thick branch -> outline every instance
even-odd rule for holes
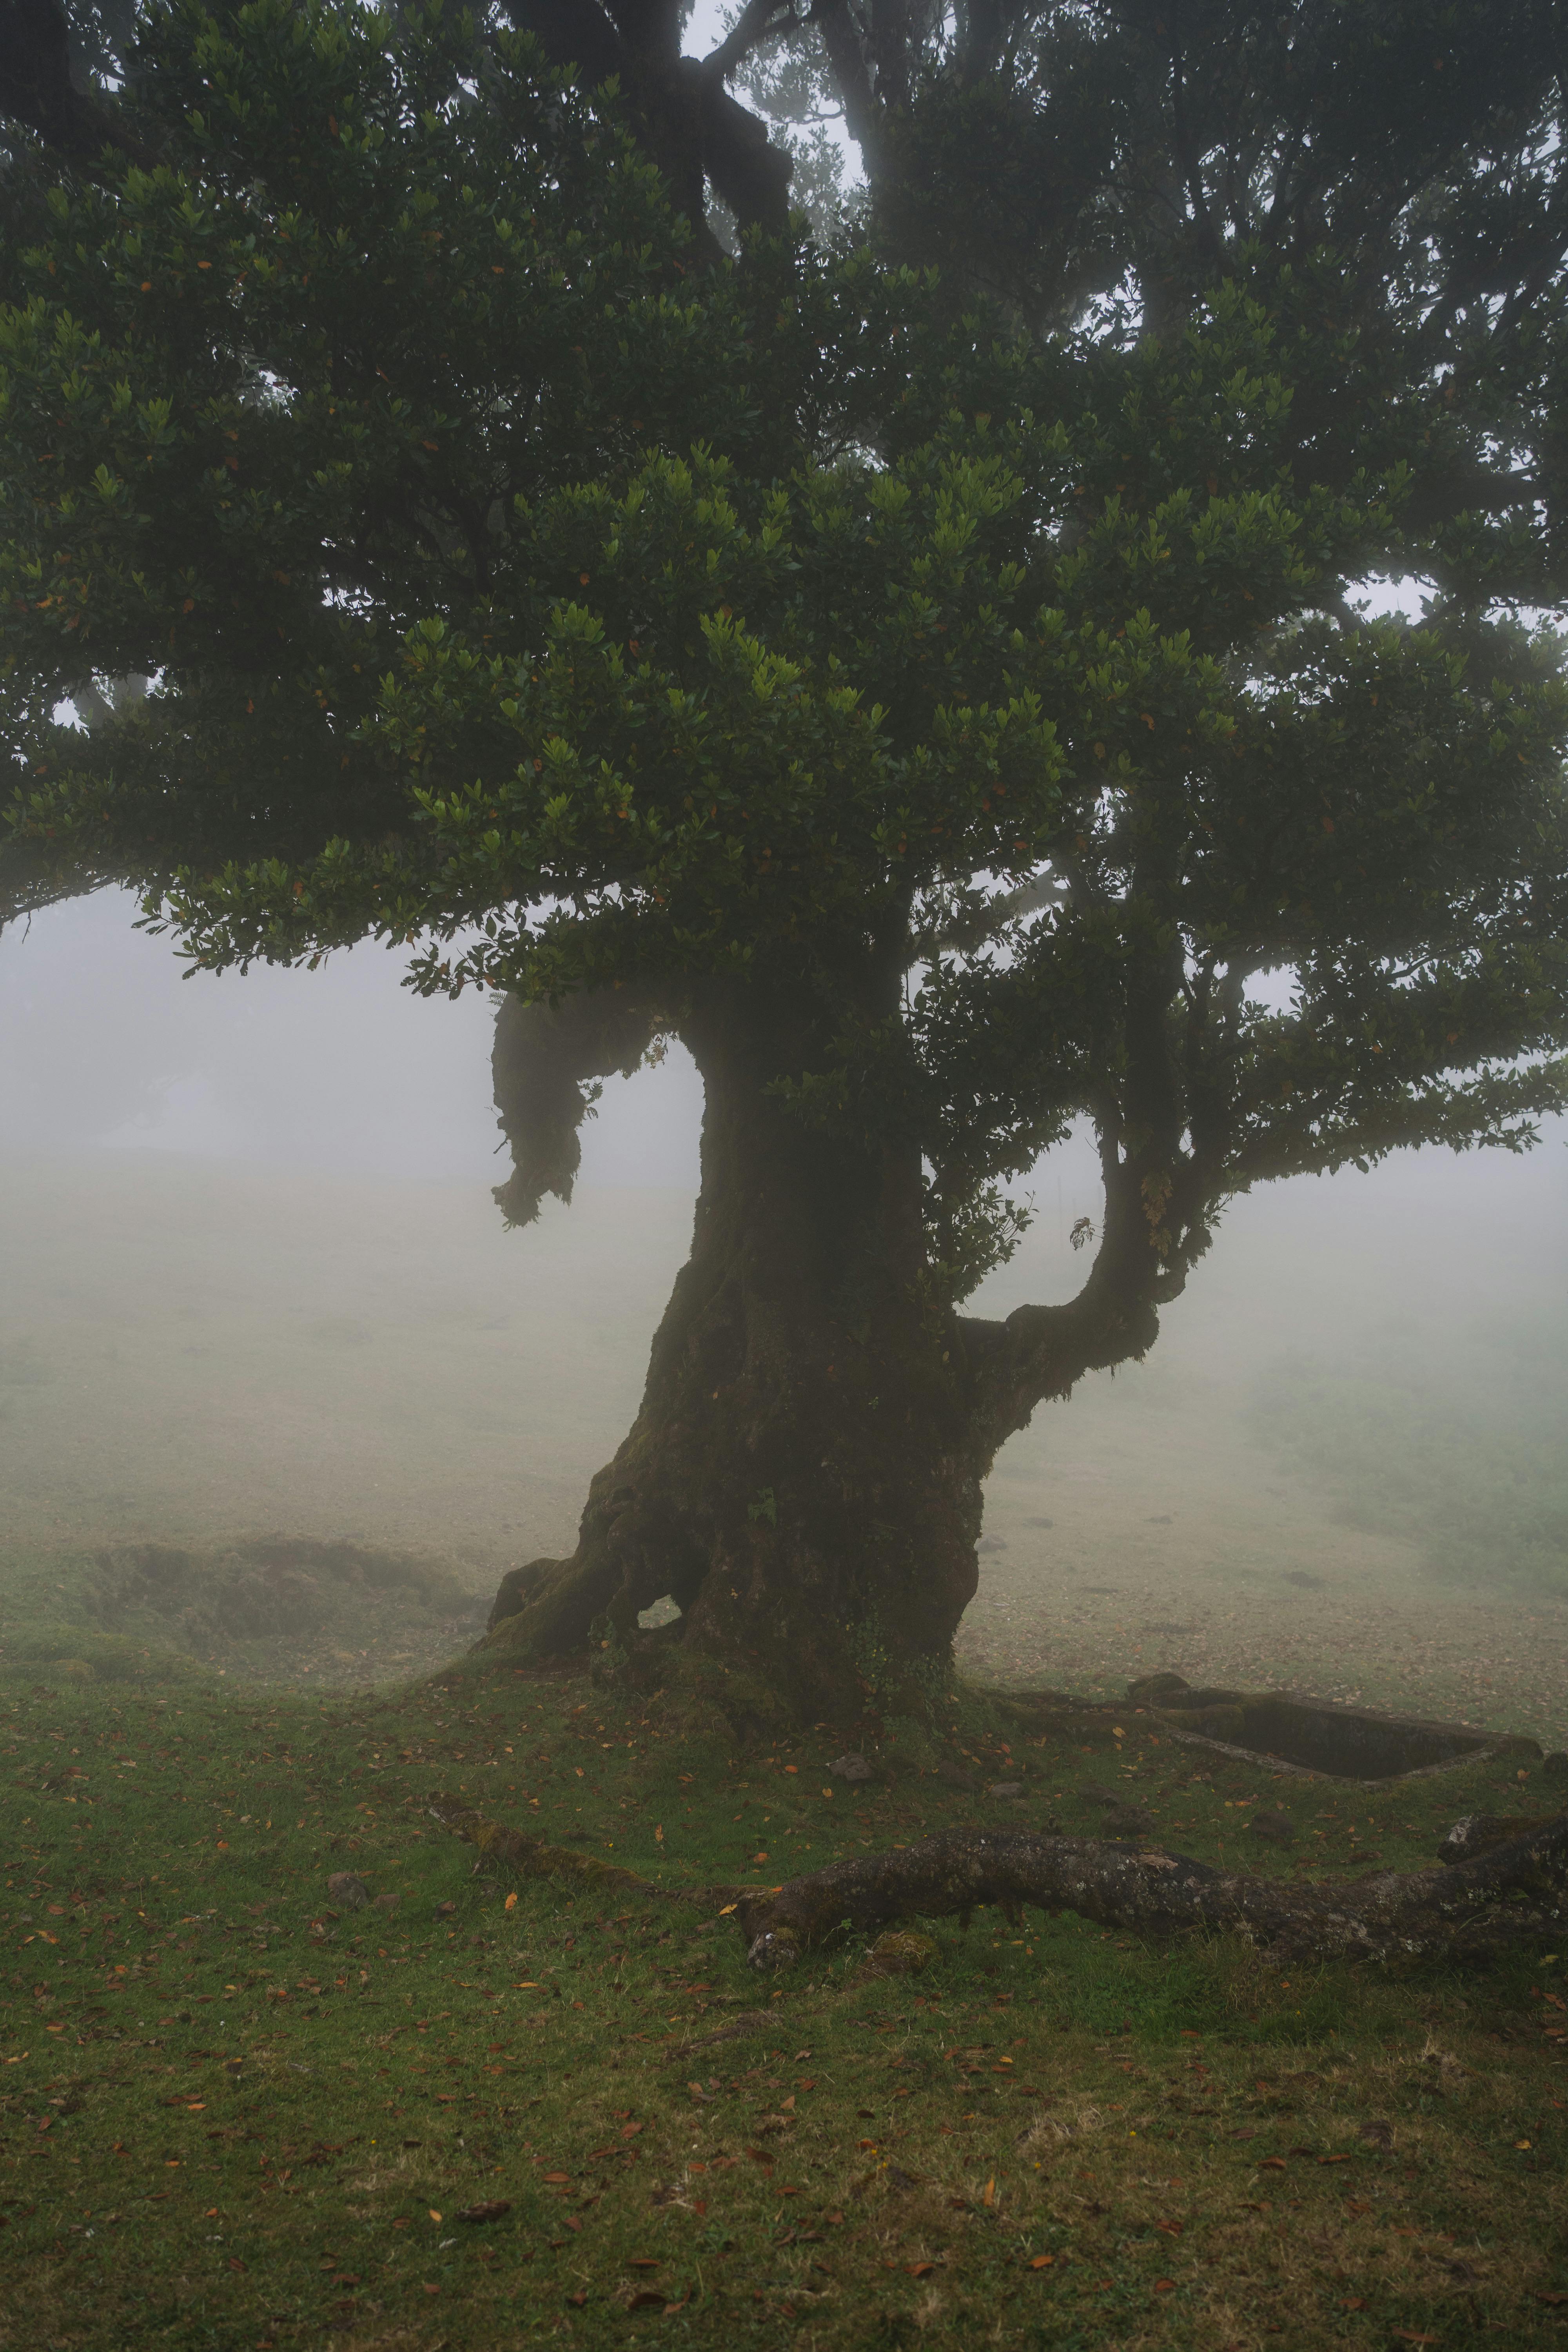
[[[1307,1884],[1218,1872],[1185,1856],[1074,1838],[966,1831],[933,1837],[913,1846],[844,1863],[792,1882],[775,1895],[743,1895],[736,1907],[752,1967],[785,1966],[845,1927],[869,1933],[900,1918],[964,1916],[982,1905],[1073,1913],[1103,1925],[1155,1937],[1192,1929],[1237,1932],[1279,1961],[1468,1956],[1559,1932],[1568,1915],[1568,1816],[1562,1816],[1469,1862],[1409,1873],[1373,1872],[1354,1880]]]
[[[1375,1870],[1352,1880],[1306,1883],[1220,1872],[1183,1855],[1079,1838],[965,1830],[829,1866],[770,1892],[661,1885],[488,1820],[457,1796],[431,1798],[431,1816],[481,1853],[524,1877],[566,1880],[671,1900],[721,1906],[746,1937],[748,1964],[762,1970],[787,1966],[847,1929],[867,1935],[905,1918],[961,1917],[988,1904],[1014,1916],[1031,1907],[1157,1938],[1187,1931],[1237,1932],[1282,1966],[1331,1959],[1465,1958],[1560,1935],[1568,1917],[1568,1813],[1547,1821],[1470,1859],[1409,1873]]]
[[[70,77],[68,31],[64,12],[56,0],[0,0],[0,112],[33,129],[50,150],[78,163],[90,162],[109,145],[146,164],[153,160],[147,150],[128,132],[114,110],[77,89]]]

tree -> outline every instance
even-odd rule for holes
[[[88,134],[23,41],[45,0],[10,0],[0,92],[16,120],[0,329],[0,675],[16,779],[5,860],[29,889],[127,877],[198,967],[306,960],[367,935],[410,947],[416,987],[497,992],[496,1089],[516,1169],[498,1197],[515,1223],[573,1190],[581,1121],[603,1076],[680,1037],[706,1085],[701,1198],[634,1430],[591,1488],[576,1553],[508,1576],[490,1638],[521,1655],[593,1651],[605,1671],[679,1673],[737,1717],[934,1706],[974,1578],[983,1480],[1002,1442],[1089,1370],[1142,1355],[1233,1196],[1265,1180],[1433,1141],[1521,1149],[1566,1097],[1568,856],[1559,642],[1531,616],[1562,596],[1564,172],[1555,17],[1543,9],[1502,44],[1485,7],[970,6],[956,18],[845,0],[797,14],[752,0],[706,62],[681,59],[675,10],[533,0],[506,26],[428,7],[379,19],[319,0],[149,9]],[[1098,1135],[1106,1201],[1078,1297],[990,1323],[959,1310],[1027,1217],[1007,1191],[1080,1118]],[[868,163],[864,196],[837,202],[822,150],[729,96],[735,76],[779,116],[838,102]],[[83,737],[53,719],[84,678],[155,681]],[[1357,588],[1388,573],[1426,585],[1423,622],[1367,620]],[[784,209],[792,137],[814,194],[816,240]],[[659,1636],[637,1619],[668,1592],[683,1613]]]

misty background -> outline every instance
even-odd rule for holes
[[[424,1003],[401,986],[402,961],[372,943],[334,956],[321,970],[184,977],[169,942],[135,930],[132,897],[106,891],[0,933],[0,1640],[9,1584],[70,1597],[77,1561],[127,1545],[345,1539],[431,1559],[458,1581],[415,1647],[346,1640],[246,1653],[255,1672],[384,1669],[472,1636],[502,1566],[571,1547],[586,1485],[635,1414],[651,1335],[689,1241],[702,1100],[687,1056],[605,1087],[574,1204],[508,1234],[489,1193],[504,1173],[489,1078],[491,1008],[476,996]],[[1237,1202],[1145,1365],[1090,1381],[1007,1445],[989,1483],[982,1587],[960,1642],[968,1664],[996,1677],[1115,1686],[1138,1664],[1392,1696],[1551,1730],[1568,1676],[1568,1138],[1555,1129],[1534,1153],[1410,1154],[1369,1173],[1292,1181]],[[1100,1210],[1092,1153],[1069,1144],[1028,1181],[1037,1219],[1020,1251],[972,1303],[982,1313],[1070,1294],[1086,1267],[1067,1243],[1073,1219]],[[208,1612],[199,1635],[241,1670]]]

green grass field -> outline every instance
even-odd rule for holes
[[[1089,1829],[1078,1785],[1112,1773],[1153,1816],[1160,1839],[1202,1856],[1318,1873],[1426,1859],[1445,1823],[1476,1807],[1551,1810],[1550,1789],[1492,1764],[1408,1783],[1384,1796],[1262,1774],[1128,1729],[1111,1754],[1040,1748],[966,1727],[973,1791],[910,1774],[856,1791],[828,1779],[824,1739],[751,1756],[696,1748],[586,1684],[467,1665],[412,1692],[319,1696],[184,1684],[8,1685],[1,1700],[7,1961],[0,2030],[0,2340],[9,2348],[342,2347],[342,2352],[523,2345],[1193,2347],[1467,2345],[1489,2328],[1522,2346],[1561,2344],[1568,2305],[1568,2075],[1560,1959],[1514,1960],[1475,1977],[1325,1969],[1280,1982],[1238,1945],[1193,1943],[1162,1953],[1065,1918],[938,1926],[939,1958],[918,1976],[884,1976],[855,1944],[806,1961],[783,1981],[753,1976],[719,1906],[520,1885],[484,1869],[424,1811],[437,1790],[679,1888],[774,1882],[846,1853],[976,1818]],[[1258,1801],[1290,1808],[1299,1843],[1282,1855],[1246,1828]],[[379,1905],[333,1906],[328,1875],[358,1872]]]
[[[125,1156],[5,1168],[0,1266],[0,2352],[499,2352],[524,2343],[778,2352],[990,2346],[1138,2352],[1562,2345],[1568,2334],[1563,1951],[1475,1973],[1325,1970],[1284,1980],[1226,1941],[1157,1951],[1065,1919],[936,1924],[933,1964],[890,1977],[850,1943],[776,1980],[752,1976],[720,1902],[578,1895],[489,1874],[425,1811],[443,1790],[678,1890],[758,1884],[964,1821],[1093,1831],[1084,1781],[1117,1777],[1177,1850],[1316,1875],[1428,1861],[1442,1829],[1467,1810],[1552,1811],[1560,1791],[1482,1765],[1378,1793],[1270,1776],[1151,1740],[1129,1717],[1121,1756],[1004,1744],[974,1696],[962,1730],[974,1790],[909,1771],[852,1792],[824,1769],[847,1731],[753,1754],[692,1745],[658,1712],[568,1680],[479,1668],[469,1653],[500,1568],[569,1542],[588,1477],[622,1434],[690,1213],[671,1196],[593,1193],[525,1236],[501,1234],[482,1189],[353,1184]],[[1237,1235],[1143,1367],[1093,1383],[1008,1444],[989,1484],[981,1585],[958,1643],[972,1685],[1046,1682],[1105,1695],[1152,1666],[1459,1716],[1568,1747],[1568,1609],[1530,1533],[1560,1467],[1562,1351],[1454,1344],[1543,1261],[1530,1231],[1480,1229],[1491,1257],[1409,1337],[1392,1319],[1443,1236],[1416,1221],[1386,1250]],[[1046,1234],[1009,1277],[1042,1295],[1073,1268]],[[1281,1853],[1247,1829],[1259,1800],[1294,1814],[1297,1843]],[[348,1868],[383,1902],[334,1906],[328,1877]],[[1470,1544],[1461,1579],[1428,1566],[1446,1533]],[[1305,1385],[1279,1370],[1297,1343],[1318,1352]]]

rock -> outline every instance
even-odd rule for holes
[[[473,2225],[488,2224],[500,2220],[512,2210],[510,2200],[496,2200],[480,2202],[458,2210],[454,2217],[458,2222]]]
[[[891,1929],[879,1937],[868,1954],[868,1965],[883,1974],[920,1973],[939,1957],[939,1948],[932,1938],[911,1931]]]
[[[1253,1813],[1249,1826],[1253,1834],[1280,1845],[1293,1843],[1295,1836],[1294,1825],[1290,1817],[1281,1811],[1266,1809]]]
[[[346,1909],[356,1909],[366,1906],[372,1899],[368,1888],[358,1875],[350,1872],[338,1872],[330,1875],[327,1881],[327,1892],[330,1899],[337,1906]]]
[[[870,1781],[874,1776],[871,1765],[864,1757],[857,1753],[847,1753],[830,1762],[828,1769],[832,1775],[851,1783],[862,1783]]]
[[[980,1538],[975,1547],[977,1555],[992,1554],[1004,1551],[1007,1549],[1006,1540],[994,1536],[984,1536]]]
[[[381,1894],[374,1898],[374,1906],[389,1916],[397,1910],[401,1898],[396,1892]]]
[[[1555,1751],[1546,1755],[1542,1765],[1542,1777],[1548,1781],[1555,1783],[1568,1782],[1568,1752]]]
[[[456,1902],[447,1900],[436,1905],[434,1915],[437,1918],[446,1918],[455,1915],[457,1908]]]
[[[1017,1780],[992,1783],[990,1793],[995,1799],[1010,1800],[1022,1798],[1025,1792],[1023,1783]]]
[[[1166,1706],[1179,1702],[1190,1686],[1184,1676],[1173,1671],[1163,1671],[1137,1679],[1129,1685],[1127,1696],[1135,1705]]]
[[[1120,1804],[1106,1813],[1104,1824],[1107,1833],[1114,1839],[1147,1836],[1153,1829],[1152,1816],[1136,1807]]]
[[[1125,1801],[1122,1792],[1111,1787],[1090,1780],[1081,1784],[1076,1793],[1079,1802],[1097,1807],[1121,1808]]]
[[[1447,1866],[1467,1861],[1547,1825],[1551,1816],[1499,1817],[1484,1813],[1462,1818],[1452,1825],[1436,1849],[1438,1860]]]

